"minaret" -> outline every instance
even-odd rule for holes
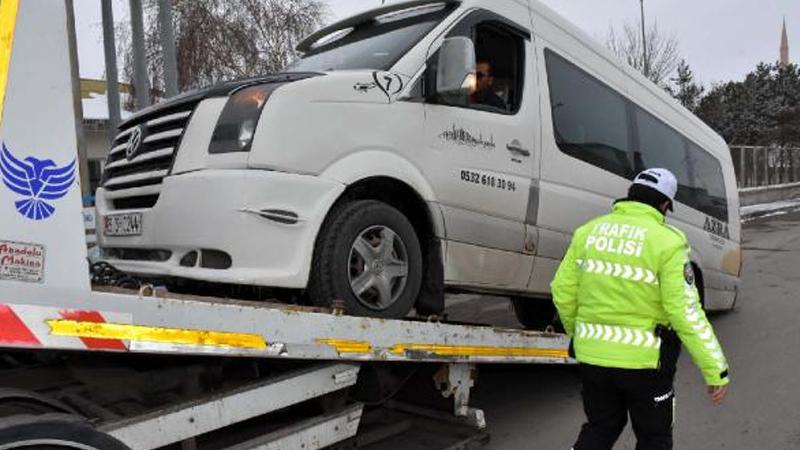
[[[780,53],[780,62],[782,66],[786,66],[790,64],[789,57],[789,46],[788,37],[785,18],[784,19],[783,24],[781,44]]]

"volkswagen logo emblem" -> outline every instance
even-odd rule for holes
[[[126,151],[126,159],[130,161],[136,157],[141,147],[143,135],[143,131],[142,126],[136,126],[131,133],[127,142]]]

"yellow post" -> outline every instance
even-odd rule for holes
[[[18,8],[19,0],[1,0],[0,3],[0,125],[2,122],[6,89],[13,45],[14,34]]]

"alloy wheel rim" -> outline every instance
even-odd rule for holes
[[[381,311],[388,309],[397,302],[404,292],[408,279],[408,254],[406,245],[400,236],[388,227],[379,225],[370,227],[359,233],[352,245],[349,254],[348,276],[351,290],[360,304],[372,310]]]

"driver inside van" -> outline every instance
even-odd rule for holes
[[[491,65],[488,61],[479,61],[476,66],[475,75],[476,73],[476,81],[475,88],[470,97],[470,103],[472,104],[489,106],[504,110],[507,110],[507,106],[504,100],[493,91],[494,82],[493,69]]]

